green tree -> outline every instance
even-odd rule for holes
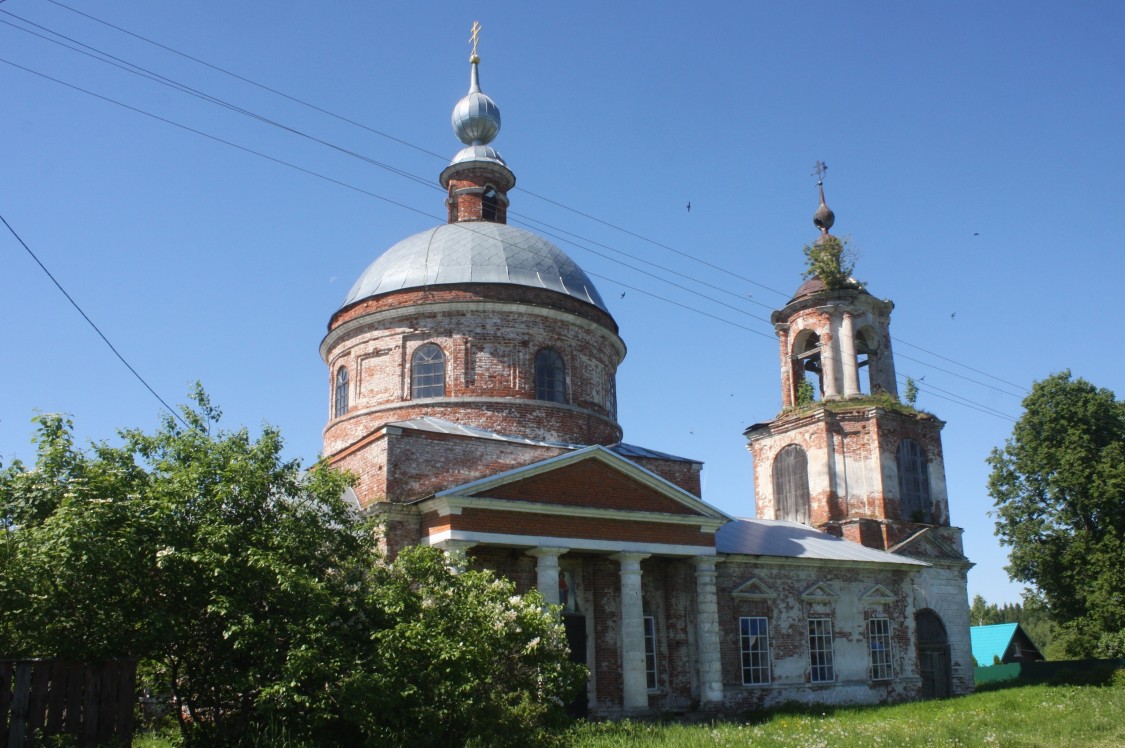
[[[564,716],[563,707],[585,684],[586,668],[570,661],[564,630],[556,609],[547,609],[537,590],[519,597],[511,580],[496,578],[492,572],[459,569],[464,559],[451,558],[432,548],[416,547],[403,550],[392,564],[381,567],[378,585],[374,589],[377,607],[386,612],[389,624],[372,635],[381,655],[373,670],[360,674],[349,684],[348,703],[372,745],[460,746],[471,736],[486,746],[525,746],[544,742],[541,726],[555,724]]]
[[[803,274],[804,279],[818,277],[829,290],[849,288],[859,289],[863,285],[851,277],[855,266],[855,254],[847,242],[830,235],[825,235],[816,242],[803,248],[806,261],[806,269]]]
[[[0,656],[59,656],[91,661],[122,655],[139,658],[143,686],[168,699],[188,744],[220,745],[280,724],[287,734],[323,745],[387,744],[450,745],[477,739],[489,744],[530,744],[583,679],[584,669],[569,662],[562,625],[537,594],[518,596],[512,583],[482,571],[456,573],[439,551],[418,549],[387,565],[377,554],[374,531],[340,498],[352,479],[321,464],[308,471],[284,456],[281,434],[267,426],[256,440],[245,430],[220,430],[220,412],[197,388],[193,406],[181,409],[186,427],[169,417],[154,434],[123,430],[120,445],[94,444],[88,452],[75,448],[70,421],[54,414],[38,418],[36,465],[30,468],[16,461],[0,474]]]
[[[904,402],[908,405],[912,407],[916,406],[916,403],[919,392],[916,381],[908,376],[905,381],[904,398]]]
[[[996,505],[996,533],[1010,549],[1008,572],[1012,579],[1034,585],[1055,624],[1070,656],[1125,657],[1125,576],[1119,571],[1125,548],[1125,403],[1117,401],[1112,391],[1098,388],[1066,371],[1036,383],[1024,403],[1024,412],[1002,450],[995,448],[990,456],[989,492]]]

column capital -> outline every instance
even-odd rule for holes
[[[550,547],[542,546],[527,550],[524,554],[538,558],[551,557],[557,557],[566,554],[571,549],[562,547]]]
[[[718,556],[695,556],[690,559],[692,564],[696,567],[696,574],[717,573],[716,566],[719,561]]]
[[[449,539],[436,543],[434,546],[448,553],[454,553],[459,552],[464,553],[479,544],[473,541]]]
[[[652,554],[648,553],[634,552],[620,552],[610,556],[611,559],[618,561],[621,567],[622,571],[639,571],[641,561],[650,557]]]

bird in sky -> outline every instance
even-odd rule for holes
[[[620,296],[620,298],[624,298],[626,294],[627,293],[623,291]]]
[[[956,312],[952,312],[954,313],[951,313],[951,319],[955,319],[956,317]]]
[[[691,208],[691,202],[689,201],[686,206],[687,212],[689,212],[690,214]]]

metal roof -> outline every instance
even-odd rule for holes
[[[972,626],[970,630],[972,654],[979,666],[984,667],[993,665],[996,658],[1003,659],[1019,625],[1017,622],[982,626]]]
[[[537,440],[522,437],[502,435],[479,428],[455,423],[442,419],[426,416],[388,423],[389,426],[433,433],[439,433],[540,446],[558,447],[570,449],[581,449],[590,445]],[[635,445],[620,442],[606,447],[606,449],[627,459],[635,457],[660,459],[695,463],[699,461],[660,452]]]
[[[588,276],[568,255],[546,239],[521,228],[490,222],[461,222],[442,225],[406,238],[391,247],[364,271],[351,289],[342,306],[346,306],[367,297],[404,289],[445,284],[474,283],[514,284],[557,291],[592,304],[608,313],[608,309]]]
[[[929,566],[923,561],[870,548],[835,536],[796,522],[782,520],[738,519],[719,528],[716,537],[716,548],[720,553],[825,560]]]
[[[517,443],[529,445],[559,447],[571,449],[577,449],[586,446],[560,442],[544,441],[515,436],[508,436],[499,434],[479,428],[455,423],[441,419],[427,416],[389,423],[390,426],[433,433],[439,433]]]
[[[620,442],[606,447],[610,450],[624,457],[629,458],[637,457],[644,458],[651,458],[682,462],[697,463],[701,462],[698,460],[677,456],[649,449],[636,445]]]

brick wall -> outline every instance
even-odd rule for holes
[[[432,291],[403,291],[360,302],[336,314],[321,352],[328,364],[327,390],[330,412],[335,393],[335,378],[341,367],[349,372],[349,409],[341,418],[332,413],[324,435],[326,455],[341,451],[386,423],[426,414],[507,435],[577,444],[610,444],[620,440],[621,430],[616,421],[616,370],[625,352],[611,318],[596,307],[560,293],[508,285],[465,284]],[[424,344],[436,344],[442,351],[445,363],[444,396],[413,401],[409,371],[413,353]],[[566,365],[566,403],[559,404],[535,400],[534,357],[545,346],[559,351]]]
[[[808,461],[810,524],[875,548],[891,547],[925,526],[902,516],[896,458],[898,446],[905,437],[916,440],[927,457],[933,510],[933,525],[950,524],[940,433],[943,422],[924,414],[913,415],[857,403],[854,409],[837,411],[823,406],[804,413],[787,413],[749,434],[748,439],[755,466],[755,505],[758,518],[777,519],[772,472],[778,452],[793,443],[805,450]],[[859,519],[877,520],[879,524],[853,522]],[[846,531],[839,527],[850,522],[854,524]]]

